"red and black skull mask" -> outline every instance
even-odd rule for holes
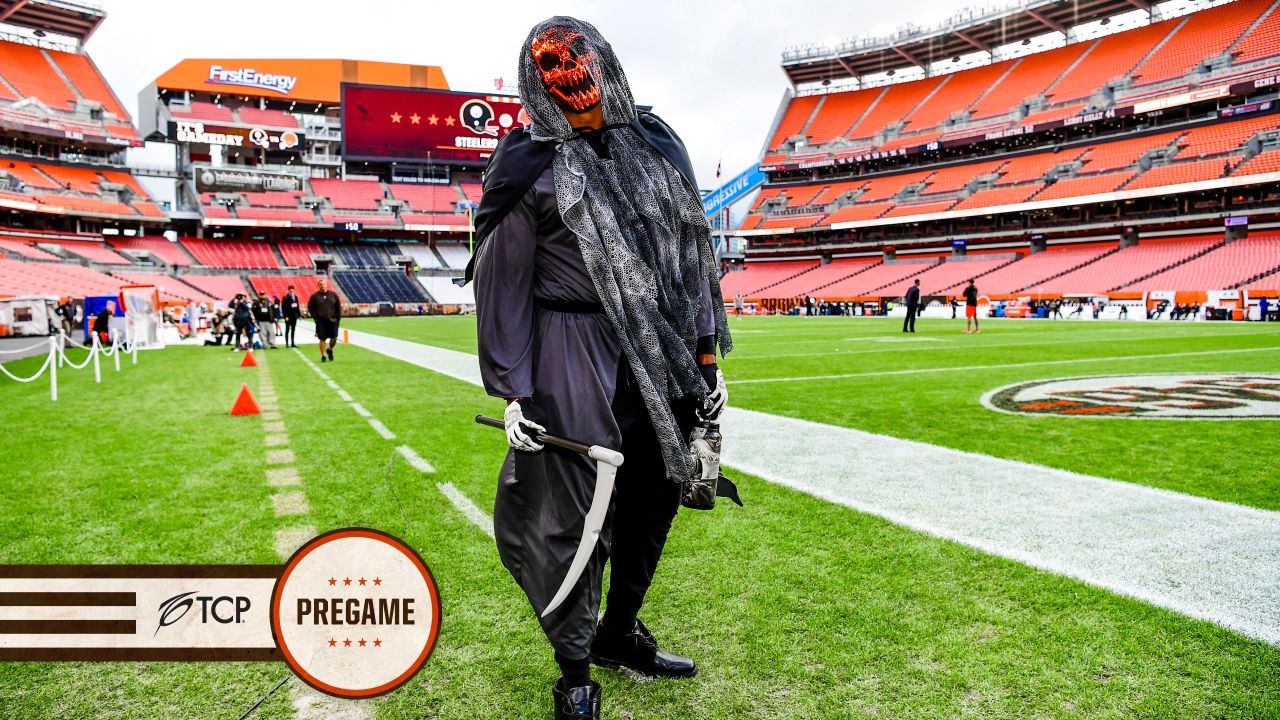
[[[590,51],[581,53],[574,50],[573,45],[581,37],[573,30],[551,27],[533,38],[530,50],[544,86],[554,101],[564,109],[573,112],[584,112],[599,105],[602,97],[600,89],[589,68],[592,58]]]

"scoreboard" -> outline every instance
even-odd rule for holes
[[[348,160],[426,162],[465,165],[483,165],[500,139],[518,125],[521,109],[519,98],[512,96],[342,83],[343,157]]]

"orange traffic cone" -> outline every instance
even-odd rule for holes
[[[258,404],[247,384],[242,384],[242,387],[236,399],[230,412],[231,416],[242,415],[257,415],[261,412]]]
[[[258,365],[251,351],[246,351],[239,366],[242,367],[255,367]]]

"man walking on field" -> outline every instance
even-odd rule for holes
[[[979,324],[977,314],[978,296],[978,292],[973,279],[970,279],[967,286],[963,292],[965,300],[966,333],[976,333],[980,332]],[[972,331],[970,328],[970,323],[972,323]]]
[[[318,289],[308,300],[308,311],[315,323],[315,331],[318,341],[322,362],[333,360],[333,347],[336,343],[341,315],[341,301],[337,293],[329,289],[327,279],[322,277],[318,281]]]

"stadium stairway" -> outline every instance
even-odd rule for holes
[[[1046,283],[1050,281],[1074,272],[1088,265],[1095,263],[1120,251],[1122,248],[1118,246],[1111,250],[1096,256],[1084,262],[1075,265],[1062,271],[1044,278],[1039,279],[1028,285],[1023,286],[1014,291],[1014,294],[1026,291],[1029,288]],[[1052,252],[1050,249],[1043,252]]]
[[[847,274],[841,276],[810,290],[809,293],[814,293],[838,283],[849,279],[880,266],[884,264],[883,260],[867,265]]]
[[[282,253],[276,243],[268,240],[268,244],[276,261],[281,268],[285,268],[292,267],[286,261]]]
[[[921,274],[933,269],[943,262],[940,259],[939,262],[932,262],[920,263],[921,269],[915,272],[896,278],[892,281],[870,289],[867,294],[873,294],[883,289],[915,277]]]
[[[1223,242],[1218,242],[1200,251],[1174,262],[1168,264],[1154,271],[1128,281],[1121,285],[1108,289],[1107,292],[1114,292],[1160,274],[1170,269],[1194,260],[1222,247],[1227,243]]]

